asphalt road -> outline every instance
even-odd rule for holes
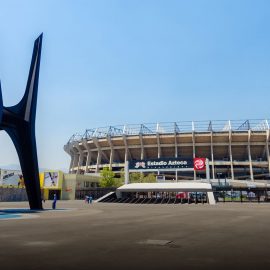
[[[82,201],[59,201],[56,207],[66,210],[47,211],[22,214],[23,219],[0,219],[0,269],[96,269],[246,269],[270,269],[270,204],[247,204],[233,203],[219,204],[215,206],[205,205],[145,205],[111,204],[96,203],[89,206]],[[0,214],[9,213],[2,209],[28,207],[27,203],[0,203]],[[49,209],[52,202],[45,202],[44,207]]]

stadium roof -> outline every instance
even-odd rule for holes
[[[155,191],[166,192],[187,191],[212,191],[212,187],[210,183],[193,182],[189,181],[189,182],[161,183],[136,183],[126,184],[118,188],[117,191],[122,192],[148,192]]]
[[[71,143],[84,140],[88,140],[94,138],[103,138],[121,136],[128,135],[126,136],[135,135],[144,135],[167,134],[174,134],[194,132],[215,132],[238,131],[262,131],[269,130],[269,121],[266,119],[252,119],[250,120],[221,120],[199,121],[164,122],[156,123],[122,125],[103,127],[92,129],[88,129],[82,134],[77,133],[71,136],[71,137],[67,143]]]

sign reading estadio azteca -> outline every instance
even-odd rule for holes
[[[137,160],[133,160],[129,162],[129,169],[136,170],[142,170],[161,169],[181,169],[194,168],[195,171],[199,171],[206,170],[206,158],[197,158],[191,159],[177,158],[162,158],[158,159],[153,159]]]
[[[181,169],[192,168],[193,166],[192,159],[174,158],[162,158],[158,159],[153,159],[137,160],[133,160],[129,162],[129,169],[138,170],[142,170],[161,169]]]
[[[193,159],[194,165],[194,170],[196,171],[205,170],[206,168],[206,158],[195,158]]]

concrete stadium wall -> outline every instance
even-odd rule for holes
[[[195,157],[204,157],[209,159],[211,179],[225,178],[235,180],[258,180],[269,179],[270,171],[270,129],[260,129],[255,126],[253,130],[247,129],[241,129],[245,126],[241,125],[235,130],[224,128],[217,132],[207,130],[203,132],[169,133],[144,134],[134,135],[98,137],[91,137],[69,142],[64,147],[65,151],[71,156],[70,173],[99,173],[102,168],[109,167],[119,174],[124,167],[126,160],[136,160],[179,157],[179,158],[192,159]],[[175,178],[187,180],[206,178],[202,173],[179,173]]]

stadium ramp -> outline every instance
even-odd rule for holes
[[[96,202],[101,202],[105,201],[105,200],[110,198],[114,193],[115,195],[115,192],[110,192],[106,194],[98,199],[94,201],[94,202],[98,203]]]

